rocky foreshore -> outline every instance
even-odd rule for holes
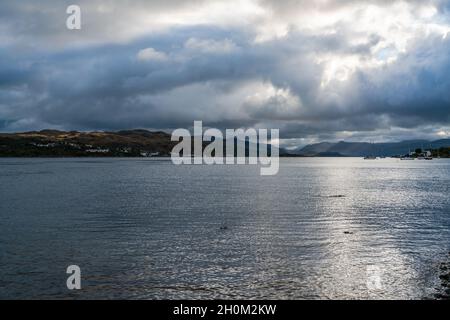
[[[435,298],[441,300],[450,300],[450,253],[449,251],[447,261],[441,263],[439,267],[440,273],[439,277],[441,282],[441,288],[439,293],[435,295]]]

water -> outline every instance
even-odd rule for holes
[[[404,299],[433,297],[439,285],[438,268],[450,249],[450,160],[418,161],[343,159],[315,159],[281,159],[280,173],[273,177],[260,177],[258,166],[173,166],[170,160],[140,159],[0,159],[0,298],[63,298],[194,299],[198,298],[249,299]],[[66,287],[66,267],[72,264],[80,265],[82,275],[82,291],[69,291]]]

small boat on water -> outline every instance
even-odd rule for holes
[[[370,149],[371,149],[368,153],[372,155],[368,155],[364,157],[364,160],[376,160],[379,158],[373,154],[376,154],[376,150],[375,150],[376,148],[374,143],[372,143],[374,142],[370,143]]]
[[[407,155],[400,157],[400,160],[415,160],[414,153],[409,150]]]

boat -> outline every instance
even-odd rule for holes
[[[365,156],[364,159],[365,160],[376,160],[379,158],[373,154],[376,152],[373,152],[372,155]],[[369,149],[374,149],[372,148],[376,145],[372,142],[371,141],[370,146],[371,148]]]
[[[411,156],[414,155],[411,152],[411,150],[409,150],[407,155],[400,157],[400,160],[415,160],[415,158]]]

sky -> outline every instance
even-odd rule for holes
[[[450,137],[450,1],[442,0],[406,1],[376,0],[226,0],[166,0],[162,1],[142,0],[74,0],[68,1],[0,0],[0,132],[14,132],[46,129],[77,130],[115,130],[137,128],[168,130],[192,127],[194,120],[202,120],[205,127],[226,128],[280,128],[281,145],[290,148],[321,141],[397,141],[421,138],[432,140]],[[81,30],[68,30],[66,8],[73,3],[81,7]]]

